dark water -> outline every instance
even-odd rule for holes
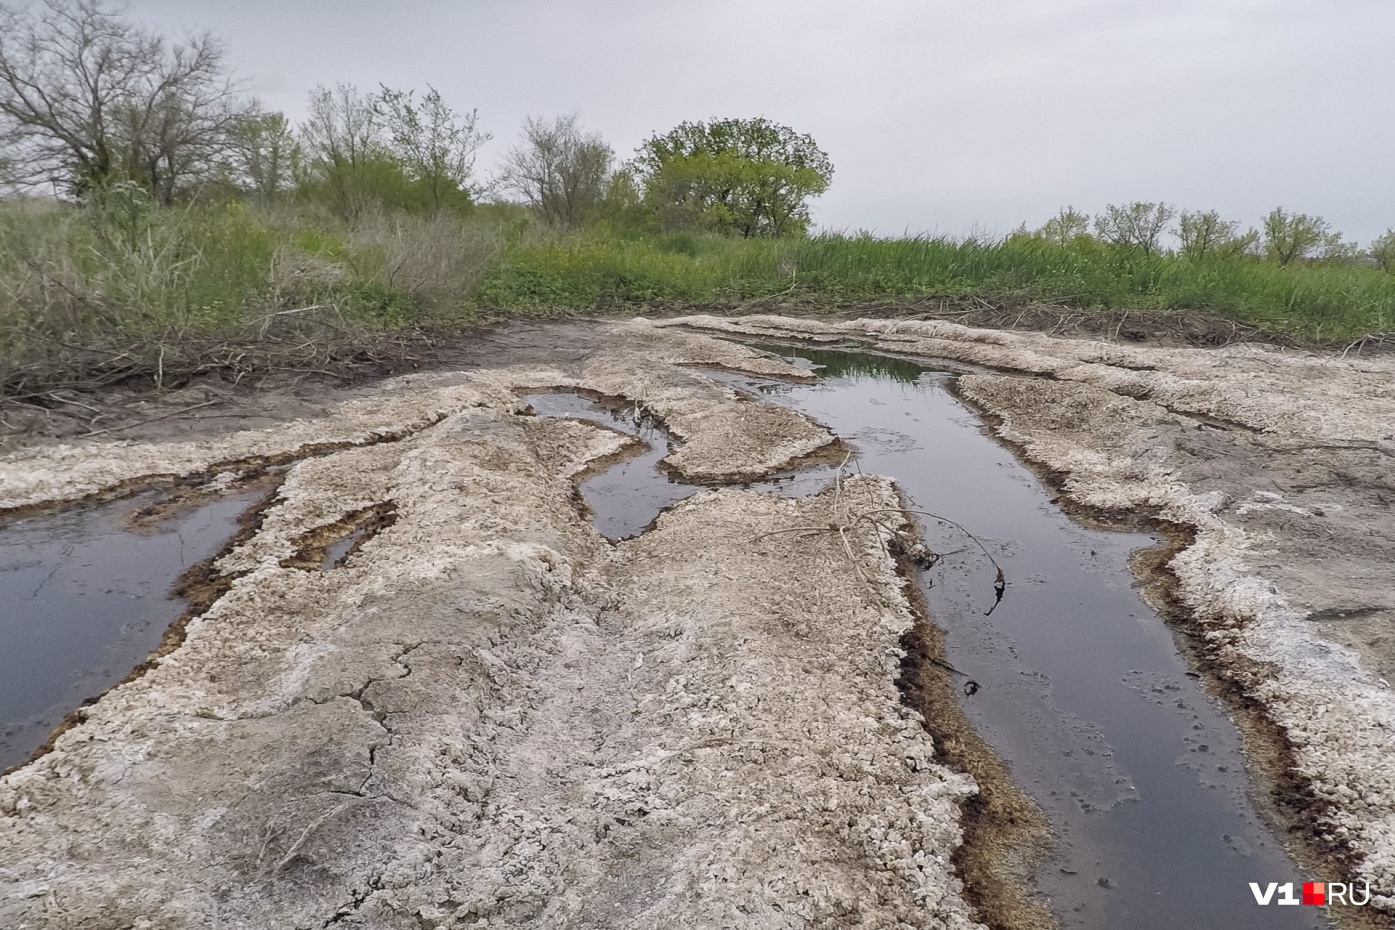
[[[345,535],[336,539],[327,545],[320,566],[320,571],[328,571],[341,566],[354,546],[370,534],[369,527],[361,527],[351,531]]]
[[[1222,708],[1190,677],[1169,629],[1135,592],[1127,562],[1132,551],[1158,544],[1151,536],[1086,530],[1059,512],[1033,474],[985,434],[979,419],[944,390],[950,374],[875,355],[765,346],[820,372],[818,385],[794,385],[711,371],[710,376],[798,410],[833,429],[856,448],[862,471],[893,476],[914,507],[963,524],[1001,565],[1010,584],[993,613],[995,568],[972,538],[950,525],[922,516],[927,544],[943,558],[919,579],[935,620],[946,632],[950,662],[982,686],[963,702],[970,721],[1010,765],[1016,781],[1046,810],[1059,841],[1053,858],[1039,868],[1038,882],[1064,927],[1097,930],[1269,930],[1327,926],[1318,908],[1257,905],[1247,883],[1298,882],[1304,879],[1252,806],[1237,732]],[[673,490],[652,468],[657,455],[620,465],[602,493],[586,493],[601,523],[623,510],[629,527],[647,524],[658,504],[693,492]]]
[[[77,507],[57,513],[0,523],[0,772],[27,759],[68,713],[120,681],[156,649],[167,627],[183,611],[183,603],[168,596],[171,586],[187,568],[213,555],[235,534],[237,517],[260,496],[258,492],[230,495],[171,517],[140,533],[125,529],[122,517],[152,501],[150,495],[102,505]]]
[[[538,415],[581,419],[599,423],[637,437],[645,443],[647,449],[583,481],[579,488],[595,515],[595,527],[610,539],[622,539],[642,533],[663,510],[704,489],[707,485],[688,482],[660,472],[659,463],[675,446],[664,428],[629,408],[605,404],[574,393],[557,392],[532,394],[525,398]],[[837,468],[816,467],[763,480],[754,485],[769,492],[792,497],[818,492],[833,480]]]

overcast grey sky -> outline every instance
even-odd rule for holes
[[[1023,220],[1036,227],[1066,203],[1095,214],[1107,202],[1163,199],[1184,208],[1213,208],[1252,224],[1274,206],[1320,215],[1363,244],[1395,221],[1395,0],[892,0],[856,3],[815,0],[460,0],[131,0],[132,17],[165,28],[207,27],[224,36],[239,70],[265,104],[298,118],[314,85],[350,81],[365,89],[434,86],[458,109],[478,109],[481,125],[495,136],[480,154],[483,170],[508,149],[524,116],[577,112],[625,157],[648,135],[689,119],[762,115],[814,136],[836,165],[832,189],[815,203],[815,221],[828,228],[882,232],[1008,232]]]

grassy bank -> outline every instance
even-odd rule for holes
[[[393,343],[464,323],[522,315],[634,312],[659,306],[736,305],[773,297],[814,308],[858,302],[972,295],[1003,303],[1043,302],[1089,310],[1200,311],[1305,341],[1334,343],[1395,329],[1395,276],[1361,265],[1296,264],[1284,267],[1251,258],[1193,262],[1171,255],[1146,255],[1085,240],[1066,246],[1026,237],[995,243],[826,236],[800,240],[740,240],[687,234],[621,235],[598,231],[559,236],[530,226],[517,212],[480,208],[468,218],[369,214],[348,223],[306,206],[231,203],[158,209],[138,197],[113,196],[82,209],[32,201],[0,205],[0,392],[16,395],[140,376],[162,384],[210,367],[240,373],[268,366],[307,371],[341,368],[347,359],[390,350]]]
[[[882,239],[827,236],[801,240],[736,240],[686,235],[628,238],[590,235],[512,246],[481,284],[475,299],[483,306],[522,311],[557,306],[589,310],[619,309],[650,302],[741,302],[781,295],[819,301],[909,299],[931,295],[975,295],[1017,301],[1038,301],[1090,310],[1117,309],[1206,312],[1309,341],[1337,341],[1395,329],[1395,276],[1373,268],[1345,265],[1299,264],[1284,267],[1251,258],[1194,262],[1172,255],[1147,255],[1090,241],[1064,246],[1029,237],[990,244],[930,239]]]
[[[501,254],[504,236],[495,225],[455,218],[369,215],[347,225],[322,212],[286,206],[260,207],[239,203],[155,209],[139,198],[111,197],[104,203],[79,209],[34,202],[7,205],[0,213],[0,393],[19,394],[147,375],[160,384],[210,367],[240,373],[275,364],[294,371],[339,367],[356,355],[419,331],[453,323],[469,310],[471,292]]]

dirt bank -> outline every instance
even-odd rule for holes
[[[959,394],[994,418],[996,432],[1061,481],[1064,492],[1079,505],[1109,514],[1154,516],[1189,528],[1195,540],[1170,561],[1179,598],[1202,633],[1204,653],[1278,731],[1289,776],[1311,793],[1300,812],[1311,845],[1352,870],[1329,880],[1368,880],[1384,908],[1395,912],[1395,806],[1395,568],[1395,359],[1327,356],[1242,345],[1213,349],[1130,348],[1103,342],[977,329],[937,322],[870,320],[835,323],[773,317],[694,317],[661,323],[751,336],[854,342],[886,351],[965,363],[1002,374],[967,374],[959,380]]]
[[[529,416],[517,391],[572,386],[624,398],[664,420],[682,443],[666,464],[678,473],[722,483],[777,469],[835,442],[827,431],[792,412],[749,401],[679,366],[700,363],[801,379],[803,372],[727,343],[639,324],[605,327],[602,341],[551,364],[401,378],[297,420],[244,430],[205,425],[195,437],[38,445],[0,459],[0,507],[28,507],[114,492],[159,475],[229,474],[269,459],[292,463],[257,532],[215,564],[232,585],[149,672],[110,691],[42,757],[0,780],[0,925],[17,928],[512,927],[975,927],[951,861],[960,839],[959,808],[975,785],[934,762],[934,743],[897,694],[901,638],[914,621],[881,530],[849,509],[895,507],[895,490],[883,479],[859,478],[823,495],[792,501],[729,488],[700,493],[664,516],[649,534],[610,546],[574,507],[574,477],[630,441],[608,429]],[[313,570],[321,529],[392,509],[340,568]]]

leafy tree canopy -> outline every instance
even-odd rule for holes
[[[651,137],[640,149],[632,167],[643,188],[646,202],[661,228],[699,228],[744,237],[776,237],[804,235],[810,222],[808,199],[827,190],[834,170],[828,157],[809,136],[762,118],[686,122],[662,135]]]

